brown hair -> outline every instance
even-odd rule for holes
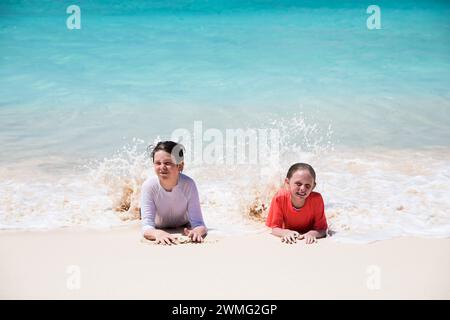
[[[312,166],[308,164],[304,163],[296,163],[290,167],[287,173],[287,179],[290,179],[296,171],[301,170],[307,170],[313,178],[315,183],[316,179],[316,174]]]
[[[155,153],[162,150],[170,154],[175,158],[176,164],[180,164],[184,159],[184,153],[185,149],[183,145],[182,144],[171,141],[159,141],[155,146],[151,145],[147,148],[150,154],[152,161],[154,161],[154,159]]]

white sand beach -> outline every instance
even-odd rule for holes
[[[158,246],[141,241],[138,225],[102,231],[90,230],[62,229],[55,231],[0,231],[0,298],[5,299],[341,299],[450,299],[450,239],[399,238],[366,244],[342,244],[328,238],[308,246],[301,242],[294,245],[286,245],[267,233],[233,237],[209,236],[205,244],[183,244],[175,246]]]
[[[71,2],[45,0],[37,1],[0,1],[0,299],[417,299],[450,299],[450,1],[391,0],[376,4],[362,1],[190,1],[95,0]],[[310,221],[308,228],[291,225],[298,230],[325,229],[321,202],[331,236],[313,245],[288,245],[271,235],[264,225],[277,191],[286,186],[286,176],[299,197],[293,207],[305,207],[308,189],[322,194],[322,201],[307,206],[294,220]],[[205,225],[211,230],[205,243],[164,246],[142,241],[139,218],[153,226]],[[308,179],[290,180],[289,168],[296,163],[310,164]],[[169,183],[153,183],[154,188],[142,188],[148,178],[163,177]],[[174,146],[154,151],[158,142],[168,140],[183,144]],[[180,171],[196,183],[180,183]],[[286,196],[285,207],[291,207]]]

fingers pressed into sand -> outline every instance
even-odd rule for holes
[[[184,228],[183,233],[185,236],[190,236],[190,235],[192,232],[192,230],[187,228]]]
[[[204,239],[203,239],[202,235],[198,234],[197,233],[197,237],[196,242],[200,242],[199,243],[203,242]]]
[[[296,237],[293,235],[292,235],[289,237],[290,241],[291,244],[296,243]]]

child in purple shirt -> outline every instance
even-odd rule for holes
[[[145,238],[151,240],[155,240],[157,244],[176,244],[177,238],[171,234],[161,229],[163,228],[175,228],[189,225],[189,228],[184,228],[184,234],[190,238],[194,242],[202,242],[207,230],[203,220],[198,193],[195,183],[191,178],[181,173],[184,165],[183,158],[184,147],[180,144],[170,141],[161,141],[153,149],[151,155],[154,165],[155,173],[157,177],[152,177],[146,180],[142,186],[141,197],[142,230]]]

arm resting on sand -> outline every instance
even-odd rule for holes
[[[277,228],[272,228],[272,234],[278,237],[283,237],[289,234],[289,233],[293,233],[293,234],[297,233],[297,236],[300,235],[299,233],[293,230],[280,228],[276,227]]]
[[[308,235],[312,236],[316,238],[322,238],[326,237],[326,230],[312,230],[304,234],[303,235],[303,236]]]
[[[144,237],[149,240],[156,240],[156,243],[167,244],[176,244],[177,237],[172,235],[169,233],[163,230],[151,228],[144,230]]]

